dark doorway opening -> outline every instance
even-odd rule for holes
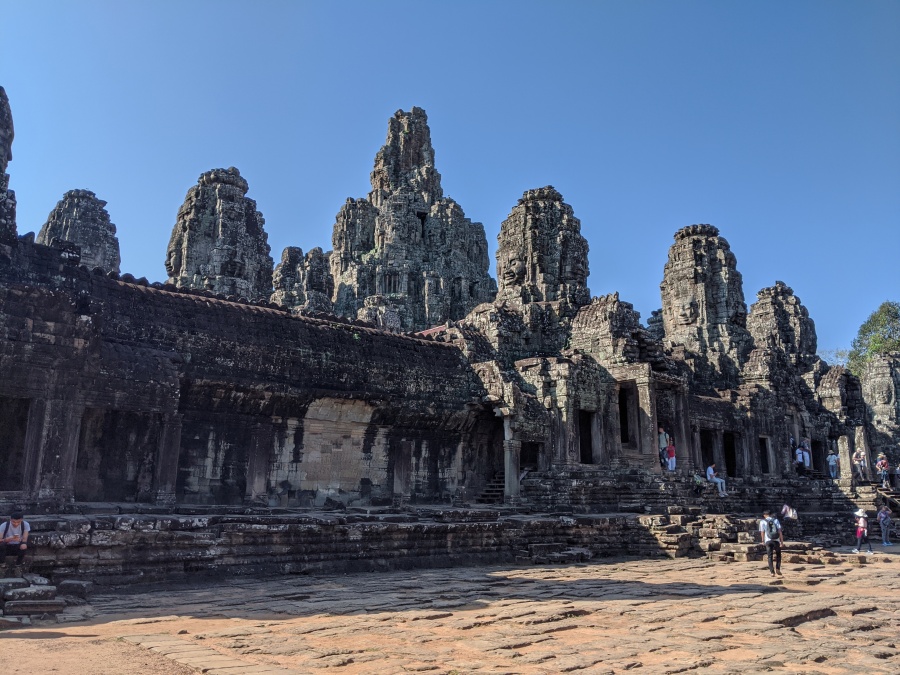
[[[738,475],[738,468],[736,444],[736,434],[729,432],[724,432],[723,437],[723,451],[725,463],[725,468],[728,475],[734,477]]]
[[[633,448],[637,447],[637,429],[638,425],[637,421],[636,390],[633,385],[622,383],[620,387],[618,398],[619,409],[620,439],[623,446],[628,446]]]
[[[152,499],[153,478],[160,427],[159,415],[89,408],[85,410],[82,420],[76,464],[75,483],[75,497],[77,501],[129,501],[146,502]]]
[[[714,450],[715,444],[715,436],[713,431],[709,430],[701,430],[700,433],[701,458],[704,469],[712,464],[715,460]]]
[[[533,442],[522,442],[520,452],[520,470],[526,469],[535,470],[539,469],[539,459],[541,444]]]
[[[25,441],[30,400],[13,398],[0,397],[0,490],[7,491],[16,491],[22,489],[24,465]]]
[[[825,454],[823,442],[818,440],[813,440],[811,443],[811,459],[814,469],[823,473],[824,474],[828,474],[825,459]]]
[[[594,464],[593,451],[593,421],[594,413],[587,411],[579,410],[579,432],[580,460],[582,464]]]
[[[768,438],[764,437],[760,437],[758,442],[759,452],[759,456],[761,471],[762,474],[769,474],[771,471],[769,456],[769,445]]]

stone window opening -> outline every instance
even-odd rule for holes
[[[420,232],[422,241],[426,240],[425,239],[425,230],[426,224],[427,212],[423,211],[417,211],[416,215],[420,222],[421,228]]]
[[[539,466],[539,461],[542,444],[535,442],[522,442],[520,450],[520,469],[538,470]]]
[[[386,272],[383,276],[383,286],[385,294],[394,294],[399,293],[399,274],[396,272]]]

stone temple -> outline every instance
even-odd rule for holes
[[[133,534],[213,527],[212,521],[165,520],[160,514],[296,514],[309,509],[361,514],[353,527],[316,521],[320,545],[303,538],[305,562],[329,560],[324,541],[341,541],[351,559],[412,555],[405,523],[412,507],[442,509],[474,504],[578,514],[657,513],[670,506],[698,504],[709,513],[753,513],[786,495],[822,510],[874,505],[850,476],[851,453],[884,451],[900,462],[900,354],[874,361],[862,380],[817,358],[815,325],[793,289],[778,280],[747,307],[736,257],[716,226],[691,224],[675,232],[660,282],[661,306],[644,326],[637,311],[616,293],[593,298],[588,287],[588,245],[573,209],[552,185],[510,196],[511,210],[499,229],[495,280],[490,276],[485,229],[443,193],[425,110],[398,111],[389,121],[386,143],[376,156],[368,197],[348,200],[337,213],[330,250],[288,247],[274,265],[262,217],[236,167],[202,173],[177,212],[165,260],[166,282],[151,283],[119,271],[118,241],[103,202],[86,189],[66,193],[37,237],[17,234],[14,194],[8,189],[13,127],[7,93],[0,93],[0,500],[36,513],[78,513],[83,504],[116,504],[144,516],[109,526]],[[46,525],[47,566],[83,572],[107,564],[84,553],[100,543],[98,520],[63,527],[56,519]],[[814,472],[826,473],[826,454],[838,452],[843,470],[840,482],[794,479],[792,445],[808,438]],[[314,526],[294,520],[270,532],[266,550],[280,566],[297,565],[298,538]],[[691,477],[714,461],[731,486],[729,503],[711,494],[693,495]],[[469,511],[468,545],[489,558],[500,540]],[[660,425],[675,439],[678,471],[664,477],[657,458]],[[239,528],[265,525],[223,520],[202,535],[216,541]],[[375,513],[394,513],[393,529],[365,530]],[[574,538],[558,529],[589,527],[573,520],[554,524],[553,537]],[[208,564],[199,552],[181,572]],[[519,544],[530,535],[510,520]],[[111,553],[121,570],[133,563]],[[156,562],[163,574],[175,564]]]

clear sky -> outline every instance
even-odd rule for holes
[[[166,245],[186,192],[208,168],[237,166],[263,214],[275,261],[287,245],[330,250],[333,219],[346,198],[365,196],[375,154],[385,139],[388,119],[396,109],[426,108],[445,193],[485,227],[492,259],[501,222],[525,190],[552,183],[572,206],[590,245],[590,289],[595,296],[617,290],[647,318],[660,304],[659,285],[673,233],[687,224],[716,224],[736,254],[749,306],[760,289],[781,279],[793,288],[816,322],[820,350],[847,347],[862,322],[884,299],[900,300],[900,5],[895,0],[755,2],[645,0],[541,2],[519,0],[254,2],[168,0],[68,2],[0,0],[0,82],[10,97],[16,131],[10,184],[18,196],[18,233],[37,232],[65,190],[91,189],[104,199],[121,241],[122,271],[164,282]]]

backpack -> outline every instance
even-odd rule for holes
[[[766,533],[770,540],[774,540],[778,538],[778,530],[775,518],[765,518],[766,524]]]

